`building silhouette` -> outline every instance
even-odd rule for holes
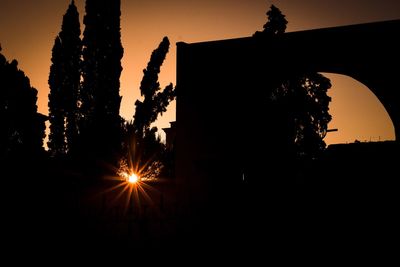
[[[273,123],[276,115],[266,113],[265,99],[268,95],[268,89],[277,78],[308,72],[327,72],[348,75],[364,84],[375,94],[385,107],[393,122],[395,129],[396,139],[400,139],[400,92],[398,82],[400,55],[400,20],[387,21],[286,33],[276,37],[260,36],[188,44],[181,42],[177,44],[177,105],[176,138],[176,175],[178,183],[184,185],[184,195],[196,202],[203,197],[204,190],[213,186],[217,180],[228,176],[232,179],[240,179],[249,162],[256,173],[261,173],[263,169],[267,172],[282,166],[276,165],[279,150],[273,147],[273,141],[280,136],[274,132]],[[262,124],[266,124],[268,129],[264,130]],[[235,130],[230,126],[235,124]]]
[[[163,128],[164,133],[165,131],[166,137],[166,143],[167,149],[172,150],[174,147],[175,142],[176,138],[176,121],[172,121],[174,122],[170,122],[170,127],[166,128]]]

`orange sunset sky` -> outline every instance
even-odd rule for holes
[[[187,43],[250,36],[257,30],[261,30],[267,19],[265,14],[271,4],[275,4],[285,15],[289,22],[287,31],[293,31],[385,20],[400,19],[400,0],[278,0],[274,1],[258,0],[122,0],[121,7],[122,15],[121,20],[122,42],[125,51],[122,63],[124,69],[121,76],[121,86],[120,93],[123,97],[120,112],[125,119],[132,119],[136,99],[140,98],[139,86],[142,78],[142,71],[146,66],[152,52],[158,45],[164,36],[168,36],[171,42],[170,51],[161,71],[160,80],[162,88],[170,82],[175,83],[176,42],[183,41]],[[62,18],[71,0],[0,0],[0,43],[8,60],[17,59],[20,67],[30,79],[32,85],[39,90],[38,101],[39,113],[48,114],[47,107],[49,88],[47,83],[50,65],[51,51],[55,37],[61,29]],[[394,128],[386,111],[374,95],[363,85],[349,77],[327,73],[333,86],[329,93],[333,99],[330,108],[333,119],[328,128],[339,128],[338,132],[329,133],[325,140],[329,143],[351,142],[357,139],[363,141],[394,140]],[[168,111],[155,124],[160,128],[167,127],[170,121],[175,120],[175,103],[172,103]],[[84,13],[84,0],[75,1],[81,16],[81,24]],[[82,33],[85,25],[81,25]]]

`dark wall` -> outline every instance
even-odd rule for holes
[[[278,137],[272,128],[265,128],[261,125],[269,125],[274,119],[274,114],[269,114],[266,104],[267,90],[277,78],[308,71],[329,72],[351,76],[368,86],[384,105],[393,121],[397,140],[400,136],[400,92],[398,84],[400,54],[399,50],[400,20],[288,33],[274,39],[263,37],[257,38],[253,37],[191,44],[177,43],[177,145],[176,172],[178,180],[184,185],[189,195],[204,188],[209,188],[220,179],[242,179],[241,173],[247,161],[259,161],[255,168],[268,168],[268,163],[273,169],[274,161],[265,161],[280,153],[271,149],[271,141]],[[257,152],[265,153],[259,158]]]

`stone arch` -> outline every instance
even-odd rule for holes
[[[334,128],[339,130],[328,134],[324,141],[330,144],[353,142],[356,140],[365,141],[373,141],[394,140],[395,136],[393,122],[384,106],[370,88],[363,84],[359,81],[349,76],[335,73],[320,73],[331,79],[332,87],[328,92],[332,99],[330,106],[331,114],[335,114],[328,128]],[[359,126],[355,131],[352,126],[355,122],[361,124],[365,131],[363,134]],[[372,120],[374,125],[380,128],[373,128],[369,120]],[[339,103],[335,98],[346,99]],[[376,116],[381,118],[378,123]]]
[[[396,140],[400,141],[400,90],[399,86],[400,38],[400,20],[388,21],[297,32],[283,34],[272,38],[267,36],[252,37],[190,44],[177,43],[177,104],[176,124],[177,130],[176,141],[176,174],[179,180],[188,179],[193,187],[207,176],[198,167],[209,161],[218,162],[218,169],[224,170],[223,162],[234,165],[237,160],[237,147],[233,144],[246,135],[247,129],[255,129],[262,118],[258,115],[263,107],[262,100],[265,94],[266,83],[276,81],[278,76],[285,77],[298,73],[317,72],[337,73],[349,76],[363,83],[375,94],[386,109],[394,124]]]

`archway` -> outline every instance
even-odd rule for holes
[[[400,27],[400,20],[380,22],[288,33],[276,38],[266,36],[259,38],[249,37],[189,44],[177,43],[177,100],[176,123],[176,176],[180,183],[187,184],[190,189],[186,190],[189,194],[198,192],[200,187],[213,178],[215,172],[223,175],[240,161],[239,155],[251,159],[251,155],[240,153],[240,149],[246,151],[238,140],[249,140],[257,142],[262,137],[273,142],[274,126],[261,128],[257,126],[266,120],[263,100],[266,93],[264,89],[278,78],[315,71],[327,73],[336,73],[346,75],[355,79],[369,88],[363,90],[365,94],[374,94],[384,106],[394,125],[396,140],[400,141],[400,91],[398,87],[398,68],[393,67],[400,61],[398,50],[399,44],[398,38]],[[360,136],[360,141],[385,139],[379,134],[369,134],[365,137]],[[267,148],[268,142],[253,145],[257,150],[276,155]],[[212,173],[203,171],[204,162],[217,162]],[[273,112],[267,121],[275,119]],[[338,135],[345,130],[339,129]],[[369,119],[366,114],[362,119]]]
[[[332,120],[329,125],[329,129],[338,129],[338,132],[329,132],[325,138],[326,144],[349,143],[357,140],[363,142],[371,142],[391,140],[395,140],[395,131],[393,123],[387,111],[383,105],[373,92],[366,86],[358,81],[348,76],[344,75],[329,73],[321,73],[331,80],[332,86],[328,93],[332,98],[330,105],[330,113],[332,116]]]

